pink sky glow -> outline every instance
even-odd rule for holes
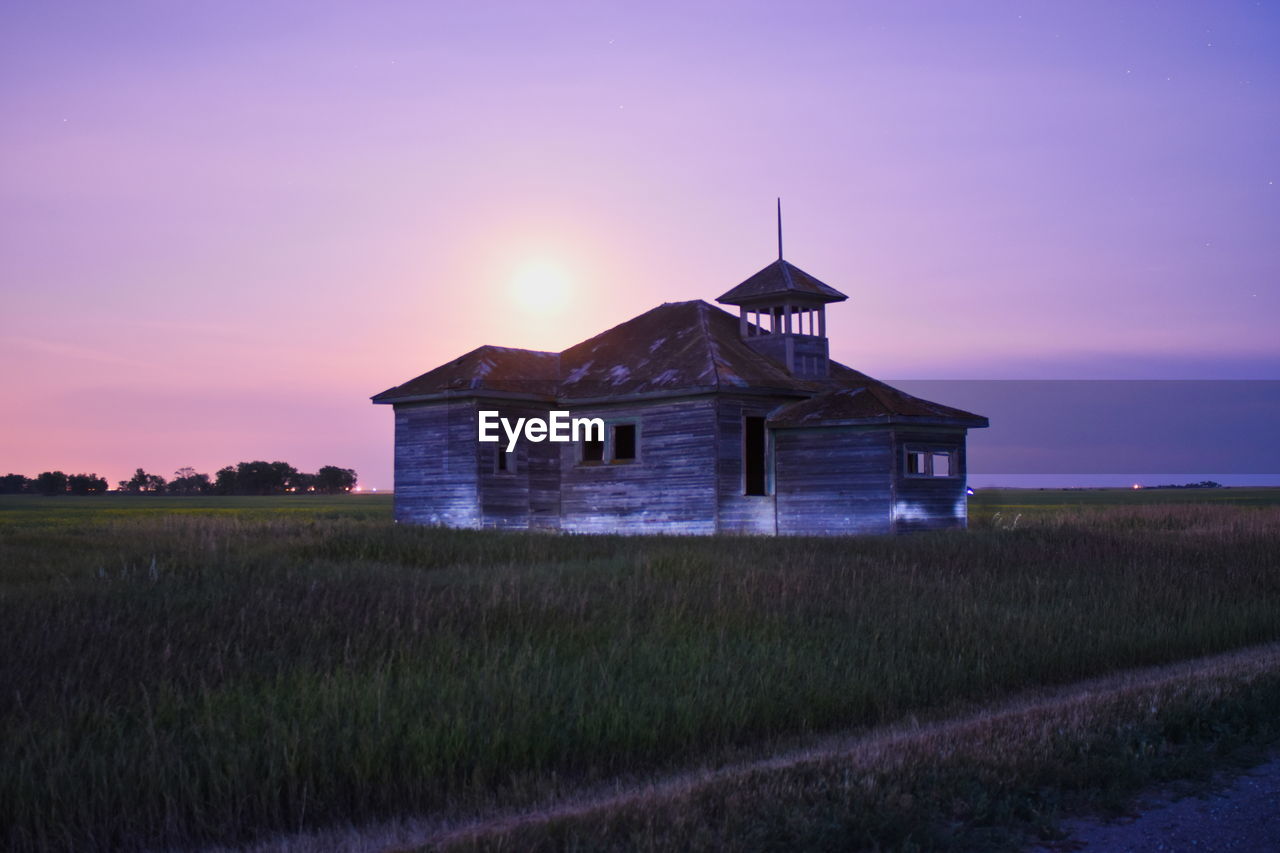
[[[882,378],[1276,378],[1280,355],[1280,15],[1274,5],[1246,3],[537,3],[123,3],[8,5],[0,29],[0,390],[0,472],[94,471],[116,481],[140,466],[165,476],[186,464],[206,472],[245,459],[283,459],[307,471],[329,463],[358,469],[364,487],[391,486],[391,413],[367,397],[484,343],[559,350],[665,301],[714,298],[774,258],[773,197],[783,196],[787,258],[852,297],[828,312],[833,357]],[[554,270],[563,296],[529,306],[529,268]]]

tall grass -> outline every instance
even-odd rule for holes
[[[395,527],[376,514],[75,514],[74,510],[10,515],[0,521],[0,842],[16,849],[86,849],[238,841],[265,832],[524,802],[602,779],[716,758],[748,744],[882,722],[968,700],[1280,638],[1280,509],[1187,505],[1041,512],[1010,530],[990,523],[966,533],[890,538],[822,539],[556,537]]]
[[[1123,676],[1089,680],[1082,689],[1043,690],[939,722],[888,726],[855,738],[834,738],[798,752],[665,778],[650,784],[565,800],[537,809],[447,826],[425,822],[394,822],[352,835],[318,834],[288,837],[288,850],[327,851],[340,839],[348,850],[576,850],[609,851],[664,850],[760,853],[802,851],[1024,851],[1038,842],[1057,840],[1052,849],[1076,849],[1074,842],[1063,843],[1062,817],[1100,812],[1117,816],[1130,810],[1136,792],[1173,781],[1182,791],[1202,789],[1216,771],[1269,758],[1280,731],[1280,646],[1269,644],[1174,665],[1125,671]],[[270,841],[249,849],[274,849]]]

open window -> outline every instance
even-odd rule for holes
[[[743,423],[743,457],[744,495],[762,496],[767,494],[766,472],[767,452],[765,418],[758,416],[745,416]]]
[[[495,474],[501,474],[514,473],[514,455],[508,452],[506,447],[501,440],[495,446],[495,453],[493,469]]]
[[[639,459],[639,427],[635,421],[610,424],[597,430],[587,429],[585,436],[579,445],[579,463],[583,465],[620,464],[636,463]]]
[[[613,425],[612,429],[613,445],[612,461],[616,463],[625,463],[634,462],[637,458],[637,428],[635,423],[622,423]]]
[[[604,459],[604,449],[605,449],[603,437],[596,438],[587,438],[582,441],[581,446],[581,462],[584,464],[601,464]]]
[[[910,477],[941,477],[946,478],[959,476],[959,467],[958,448],[932,448],[906,447],[904,453],[904,473]]]

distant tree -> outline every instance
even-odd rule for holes
[[[0,478],[0,494],[20,494],[29,491],[33,482],[23,475],[11,473]]]
[[[218,470],[215,474],[215,478],[212,489],[215,494],[224,495],[232,495],[238,493],[237,471],[236,467],[230,465]]]
[[[357,475],[355,470],[342,468],[334,466],[324,466],[316,473],[316,491],[328,494],[340,493],[350,491],[355,485],[357,481]]]
[[[309,492],[340,493],[352,490],[358,480],[355,470],[324,465],[316,474],[302,473],[286,462],[256,460],[238,463],[234,466],[227,466],[217,471],[210,485],[206,476],[202,490],[221,495],[270,495],[286,493],[305,493]],[[175,473],[174,486],[191,476],[190,469],[181,469]],[[198,478],[205,475],[193,475]]]
[[[129,481],[122,480],[119,484],[120,490],[135,493],[141,492],[147,481],[148,474],[141,467],[137,468],[133,477]]]
[[[208,474],[197,473],[192,467],[183,467],[174,472],[174,476],[167,486],[169,494],[187,495],[206,494],[213,488]]]
[[[294,484],[299,472],[290,464],[280,461],[270,463],[273,479],[273,492],[284,492],[289,490]]]
[[[67,479],[67,488],[70,493],[78,495],[101,494],[107,490],[108,484],[107,480],[94,474],[81,474],[70,475]]]
[[[236,470],[236,492],[240,494],[261,495],[279,494],[287,490],[298,473],[296,469],[287,463],[279,461],[274,462],[255,461],[238,463]]]
[[[166,482],[163,477],[146,473],[143,468],[137,468],[133,477],[127,481],[120,481],[121,490],[133,493],[161,493],[165,490]]]
[[[42,495],[57,495],[64,494],[67,490],[67,475],[60,471],[46,471],[38,475],[34,482],[35,490]]]

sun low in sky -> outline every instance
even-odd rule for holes
[[[572,0],[467,4],[250,2],[123,3],[7,3],[0,34],[0,367],[0,473],[93,472],[117,481],[140,467],[166,476],[186,465],[208,473],[236,460],[281,459],[309,471],[330,463],[357,469],[364,488],[392,485],[391,417],[367,397],[485,344],[559,351],[667,301],[713,300],[776,257],[774,198],[784,199],[787,259],[851,297],[828,321],[832,358],[883,379],[1270,379],[1280,374],[1274,317],[1280,316],[1280,54],[1277,4],[1171,2],[953,4],[937,0],[613,4]]]
[[[573,295],[573,281],[563,265],[544,259],[536,259],[521,264],[512,272],[508,290],[513,307],[521,311],[543,316],[556,316],[564,313]]]

